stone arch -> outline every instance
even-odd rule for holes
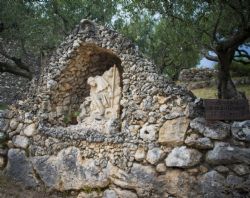
[[[51,123],[55,122],[62,121],[64,116],[70,114],[79,110],[80,105],[89,94],[90,87],[87,83],[87,79],[91,76],[101,75],[115,64],[119,71],[120,76],[122,73],[121,61],[119,57],[110,50],[100,47],[95,44],[89,43],[83,43],[76,49],[74,55],[71,59],[67,66],[62,70],[60,75],[55,79],[58,85],[51,95],[50,103],[53,116],[50,120]]]

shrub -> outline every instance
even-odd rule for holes
[[[243,76],[250,76],[250,65],[243,64],[239,63],[233,62],[231,66],[231,72],[232,76],[240,77]]]
[[[232,77],[239,77],[246,76],[250,76],[250,65],[248,64],[244,64],[236,62],[232,62],[231,67],[230,65],[230,70]],[[217,69],[218,69],[218,65],[217,63],[214,67]]]

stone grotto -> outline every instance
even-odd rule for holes
[[[122,198],[203,197],[210,198],[250,197],[250,121],[236,122],[208,121],[204,119],[202,100],[196,98],[192,93],[168,80],[158,71],[156,66],[141,53],[131,41],[115,31],[87,20],[82,20],[60,46],[51,57],[49,63],[44,65],[40,80],[33,84],[26,98],[9,107],[8,111],[0,111],[0,166],[3,174],[30,188],[38,189],[44,187],[52,192],[62,192],[75,191],[77,198],[91,197],[116,198]]]

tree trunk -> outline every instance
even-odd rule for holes
[[[234,49],[230,48],[229,49],[219,50],[217,50],[217,54],[219,59],[219,63],[218,80],[219,80],[218,85],[218,98],[221,99],[245,99],[245,95],[239,92],[238,92],[231,78],[230,71],[230,66],[232,62],[235,51]]]

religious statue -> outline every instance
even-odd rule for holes
[[[79,122],[84,119],[83,118],[88,116],[98,120],[103,119],[118,118],[120,109],[121,88],[120,85],[120,77],[119,72],[116,66],[116,64],[112,67],[101,76],[89,77],[87,81],[87,82],[90,86],[90,97],[87,97],[81,106],[81,112],[78,121]],[[86,102],[89,101],[91,102]]]

